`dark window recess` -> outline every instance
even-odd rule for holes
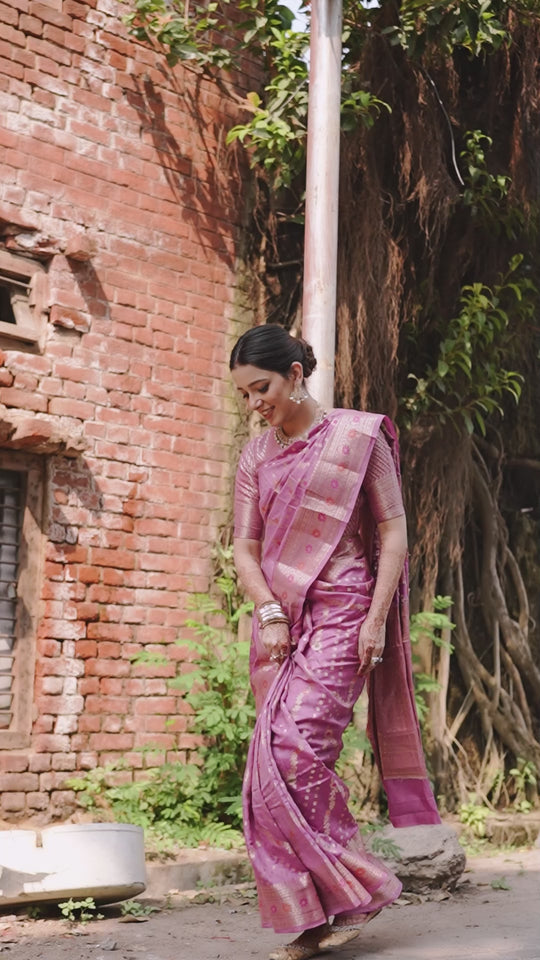
[[[14,652],[16,629],[17,601],[17,590],[19,555],[23,517],[23,496],[24,474],[16,471],[0,470],[0,730],[9,727],[12,719],[12,699]]]
[[[3,271],[0,271],[0,321],[16,324],[18,321],[18,316],[20,313],[20,320],[26,320],[26,315],[28,311],[28,304],[30,293],[30,277],[16,276],[11,275]]]

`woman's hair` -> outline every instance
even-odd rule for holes
[[[310,344],[300,338],[292,337],[280,324],[264,324],[250,329],[243,334],[236,343],[231,353],[230,362],[231,371],[238,366],[251,365],[266,370],[276,372],[286,377],[293,362],[298,362],[302,365],[304,378],[309,377],[315,368],[317,362]]]

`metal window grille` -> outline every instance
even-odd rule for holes
[[[24,473],[8,470],[0,470],[0,729],[10,727],[12,715],[14,650],[16,636],[17,588],[19,566],[19,554],[23,517],[23,495]]]

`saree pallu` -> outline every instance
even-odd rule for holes
[[[358,631],[371,603],[376,562],[375,526],[361,489],[375,438],[382,424],[393,440],[393,426],[381,416],[334,410],[308,437],[281,451],[276,449],[258,470],[259,508],[264,521],[261,567],[270,588],[286,609],[291,623],[292,654],[280,668],[268,660],[255,623],[251,654],[251,680],[258,708],[258,717],[249,753],[244,783],[244,831],[257,883],[262,924],[284,933],[303,931],[334,917],[342,923],[358,921],[400,896],[401,884],[385,865],[365,850],[357,825],[347,807],[348,791],[333,769],[342,749],[342,737],[365,681],[358,676]],[[406,582],[403,577],[388,618],[384,663],[369,675],[369,734],[389,801],[389,813],[395,825],[440,822],[427,779],[414,703],[407,630],[403,631],[407,614]]]

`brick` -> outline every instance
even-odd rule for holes
[[[4,773],[2,776],[2,792],[17,792],[21,791],[26,792],[38,789],[39,781],[38,775],[33,773]]]
[[[3,812],[9,814],[15,813],[16,814],[22,813],[25,809],[26,803],[26,794],[23,792],[19,792],[13,793],[3,792],[0,801],[0,805]]]
[[[49,794],[42,792],[31,792],[26,795],[26,802],[29,810],[43,811],[47,810],[49,803]]]
[[[82,696],[47,696],[43,695],[37,697],[37,702],[40,713],[53,715],[64,714],[70,715],[74,714],[78,714],[82,711],[84,704]]]
[[[51,754],[45,755],[36,755],[29,758],[29,768],[31,772],[38,773],[42,773],[47,771],[51,768],[52,759]]]
[[[124,733],[120,734],[106,733],[90,734],[89,742],[90,748],[99,751],[109,750],[114,752],[134,749],[134,739],[133,735]]]
[[[28,756],[9,753],[0,752],[0,772],[6,771],[10,773],[21,773],[29,769],[29,760]]]
[[[76,755],[72,753],[70,754],[53,755],[52,760],[52,767],[54,771],[61,771],[65,773],[68,773],[72,771],[76,768]]]

